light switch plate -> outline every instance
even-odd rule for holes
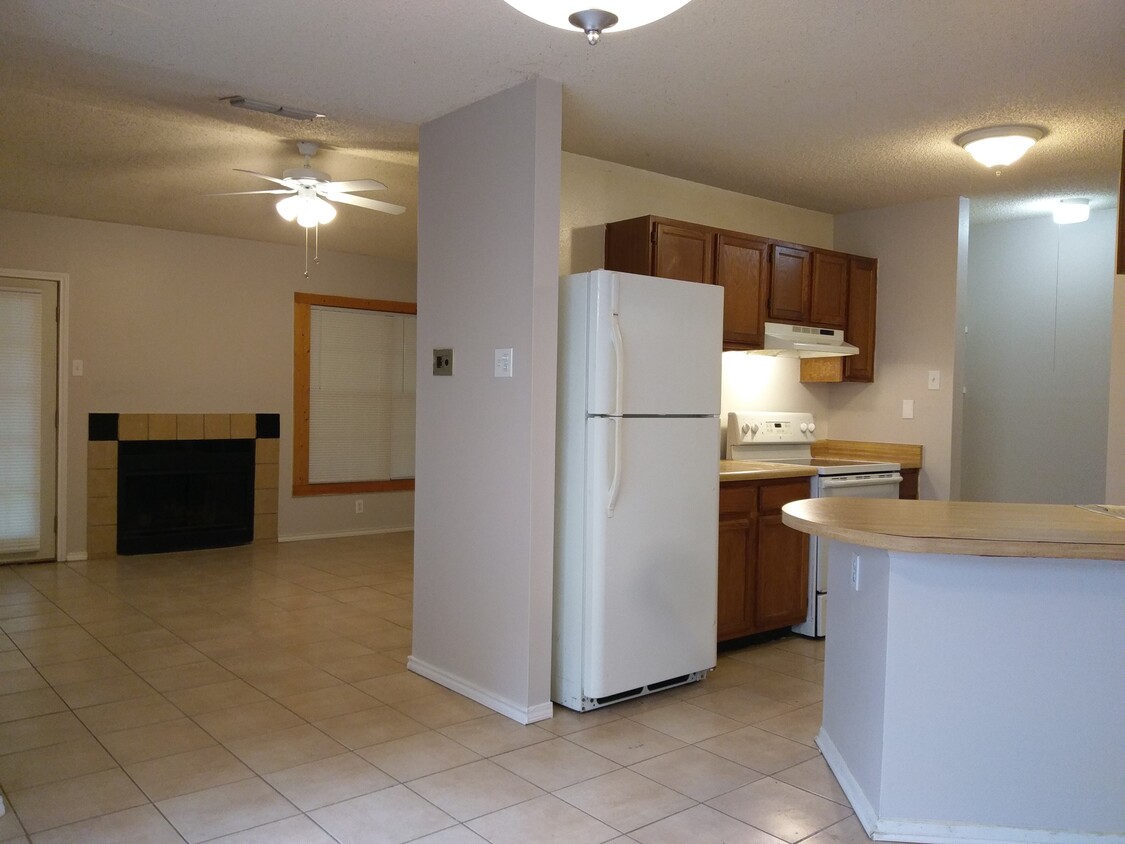
[[[940,371],[936,370],[932,370],[928,372],[928,381],[927,385],[929,390],[940,390]]]
[[[914,400],[910,399],[904,399],[902,403],[902,419],[914,419]]]
[[[433,375],[450,376],[453,374],[453,348],[433,349]]]
[[[494,377],[499,378],[511,378],[513,375],[513,348],[494,349]]]

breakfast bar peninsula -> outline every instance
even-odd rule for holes
[[[1125,520],[1114,515],[1118,508],[872,499],[824,498],[786,503],[782,520],[790,527],[831,540],[823,719],[817,742],[870,837],[905,842],[1125,842]]]

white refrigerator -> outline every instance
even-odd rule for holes
[[[702,678],[716,663],[718,487],[723,291],[717,286],[598,270],[560,280],[560,309],[554,617],[552,700],[572,709],[583,711]]]

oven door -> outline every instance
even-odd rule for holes
[[[899,498],[899,487],[903,477],[897,472],[881,472],[869,474],[819,476],[818,481],[819,492],[817,497],[895,498]]]

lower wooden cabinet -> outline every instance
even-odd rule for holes
[[[900,473],[903,479],[899,489],[899,499],[919,499],[919,478],[920,470],[916,469],[901,469]]]
[[[793,625],[805,620],[807,608],[808,568],[808,536],[783,525],[780,509],[784,503],[809,497],[809,481],[803,478],[771,481],[740,481],[721,484],[720,489],[718,584],[718,638],[720,642]]]

